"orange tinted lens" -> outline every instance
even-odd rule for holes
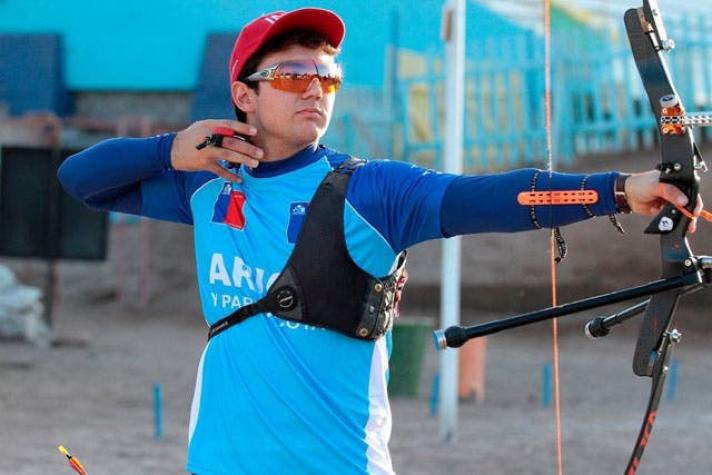
[[[319,77],[322,90],[325,93],[334,93],[340,88],[341,84],[341,78],[337,77]]]
[[[306,91],[315,76],[316,75],[301,75],[297,76],[289,75],[274,76],[276,77],[270,82],[273,88],[283,91],[300,93]]]
[[[287,74],[283,75],[276,75],[270,83],[274,88],[282,91],[291,92],[302,93],[307,90],[314,78],[318,79],[322,89],[325,94],[336,92],[340,88],[341,80],[339,77],[324,77],[313,74],[301,75],[294,75]]]
[[[339,88],[341,84],[340,68],[335,64],[325,64],[311,60],[295,60],[293,61],[286,61],[278,65],[271,83],[274,88],[283,91],[302,93],[306,91],[314,78],[318,78],[323,92],[327,94],[336,92]]]

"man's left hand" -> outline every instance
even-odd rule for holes
[[[676,187],[670,184],[659,182],[660,171],[653,170],[646,172],[632,175],[625,181],[625,196],[632,211],[638,214],[646,216],[655,216],[660,212],[668,201],[679,206],[686,206],[689,201],[686,195]],[[698,196],[695,209],[693,213],[696,217],[703,208],[703,204],[702,199]],[[691,233],[695,233],[697,222],[696,218],[690,222],[688,230]]]

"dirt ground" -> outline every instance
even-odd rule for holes
[[[72,473],[56,450],[56,444],[64,444],[80,458],[92,475],[182,473],[190,403],[197,361],[204,342],[205,328],[196,320],[137,311],[127,312],[109,304],[90,308],[63,303],[56,316],[58,346],[44,350],[20,343],[0,343],[0,442],[4,458],[0,473],[23,475]],[[393,398],[394,428],[391,447],[396,470],[403,474],[555,474],[553,410],[541,406],[542,366],[551,360],[550,338],[547,323],[536,328],[492,336],[489,340],[486,400],[479,404],[468,402],[460,404],[457,441],[442,445],[438,439],[438,418],[430,415],[430,387],[438,363],[435,351],[428,345],[418,398]],[[647,399],[649,381],[634,377],[630,368],[634,339],[629,331],[598,342],[587,341],[581,332],[565,332],[561,340],[564,459],[565,474],[621,474],[635,439]],[[712,473],[709,434],[712,423],[712,366],[708,338],[687,334],[676,354],[678,377],[676,394],[667,393],[639,474]],[[154,440],[153,384],[163,386],[163,439]],[[468,320],[490,316],[469,314]]]
[[[91,474],[130,475],[183,473],[189,411],[198,359],[205,341],[205,329],[197,303],[189,228],[154,223],[112,227],[110,261],[101,264],[63,263],[58,268],[57,300],[53,317],[55,345],[42,349],[18,342],[0,341],[0,474],[39,475],[72,473],[55,447],[63,443],[81,459]],[[552,360],[549,322],[489,337],[485,402],[460,404],[457,440],[445,445],[438,441],[438,418],[430,415],[431,383],[438,366],[436,351],[427,345],[418,398],[393,398],[394,427],[391,448],[396,470],[402,474],[556,474],[553,409],[542,407],[542,368]],[[621,473],[627,463],[647,402],[650,380],[633,376],[631,364],[637,330],[637,322],[601,341],[587,341],[581,330],[587,314],[563,320],[561,344],[564,472],[577,475]],[[666,393],[639,474],[685,474],[712,473],[712,395],[712,365],[709,318],[712,301],[709,297],[697,296],[685,300],[678,321],[684,338],[675,355],[678,370],[675,393]],[[531,233],[511,236],[489,235],[466,239],[463,246],[463,319],[467,323],[490,320],[535,308],[548,297],[545,237]],[[640,235],[646,220],[625,217],[628,235],[619,237],[604,218],[565,229],[571,254],[561,271],[564,301],[658,277],[657,239]],[[429,243],[416,248],[409,259],[412,281],[406,291],[403,317],[428,316],[437,320],[437,284],[439,277],[439,246]],[[42,263],[4,259],[0,262],[11,265],[23,283],[41,284]],[[160,384],[163,392],[163,438],[154,439],[153,385]],[[702,224],[693,246],[702,253],[712,254],[711,226]],[[587,169],[632,169],[613,160],[598,159],[583,165]],[[151,239],[145,263],[140,263],[141,231]],[[645,169],[651,162],[639,161],[635,169]]]

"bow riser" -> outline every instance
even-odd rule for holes
[[[684,105],[672,82],[664,57],[667,48],[673,44],[667,37],[655,2],[646,0],[642,8],[627,10],[624,19],[634,58],[658,125],[664,113],[664,108],[674,105],[684,112]],[[697,172],[699,158],[691,130],[683,129],[681,134],[660,134],[662,159],[661,167],[661,181],[679,187],[690,199],[687,210],[694,210],[699,188],[699,178]],[[633,371],[640,376],[652,376],[654,367],[665,332],[669,330],[680,293],[678,289],[652,297],[642,323],[633,362]],[[686,237],[689,220],[671,204],[667,204],[646,229],[646,233],[659,234],[660,239],[663,278],[686,273],[685,261],[691,258],[692,254]]]

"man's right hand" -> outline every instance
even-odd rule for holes
[[[257,167],[264,154],[262,150],[246,141],[231,137],[224,137],[221,147],[206,147],[200,150],[196,149],[196,145],[204,141],[207,136],[211,135],[214,128],[225,127],[232,129],[239,135],[250,137],[256,135],[256,129],[252,126],[245,123],[232,120],[203,120],[194,123],[187,128],[178,132],[174,140],[171,151],[171,164],[174,169],[184,171],[209,171],[227,180],[238,183],[241,181],[237,175],[228,171],[218,163],[221,159],[237,165],[245,165],[251,168]]]

